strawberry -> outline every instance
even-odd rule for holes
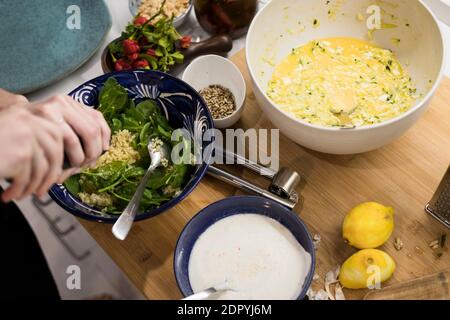
[[[139,53],[135,53],[131,54],[127,56],[130,61],[134,61],[138,59],[139,57]]]
[[[190,35],[187,35],[183,36],[180,40],[180,44],[181,48],[185,49],[189,48],[192,42],[192,37]]]
[[[155,49],[151,48],[149,48],[146,52],[146,54],[153,57],[157,57]]]
[[[132,69],[132,67],[127,61],[123,59],[120,59],[115,62],[115,71],[130,70]]]
[[[136,26],[140,26],[146,23],[148,19],[142,16],[138,16],[134,21],[134,25]]]
[[[126,56],[136,53],[139,53],[140,51],[140,47],[137,41],[127,39],[123,41],[123,49]]]
[[[148,61],[143,59],[138,59],[140,60],[137,60],[132,63],[132,67],[135,69],[150,69]]]

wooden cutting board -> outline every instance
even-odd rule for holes
[[[360,155],[344,156],[327,155],[307,150],[281,136],[280,158],[281,165],[295,168],[304,178],[304,182],[297,190],[305,199],[304,206],[294,209],[308,226],[312,234],[320,234],[322,238],[317,254],[317,273],[321,278],[312,285],[316,289],[322,287],[325,274],[343,262],[357,250],[346,245],[341,237],[341,224],[346,213],[357,204],[367,201],[376,201],[396,208],[396,226],[393,236],[382,249],[388,252],[397,263],[397,270],[387,286],[450,268],[450,252],[446,252],[439,260],[427,245],[448,230],[424,213],[424,206],[430,200],[450,162],[450,80],[445,78],[429,109],[423,117],[406,135],[389,145],[379,150]],[[199,210],[220,199],[239,193],[236,189],[207,176],[199,186],[185,201],[163,215],[136,224],[126,241],[122,242],[115,239],[111,233],[111,226],[81,221],[84,226],[148,299],[176,299],[181,298],[173,272],[173,254],[177,239],[184,226]],[[244,128],[273,128],[256,103],[246,66],[245,55],[242,51],[232,58],[242,72],[247,82],[248,93],[245,112],[238,126]],[[348,299],[363,299],[367,290],[344,290]],[[396,251],[392,244],[396,236],[404,242],[403,251]],[[237,169],[244,177],[251,174]]]

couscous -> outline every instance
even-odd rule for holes
[[[96,164],[96,168],[110,163],[114,161],[120,161],[125,162],[128,164],[133,164],[139,160],[140,156],[138,152],[133,148],[132,144],[135,138],[136,137],[127,130],[120,130],[112,136],[110,149],[100,157]]]
[[[189,0],[166,0],[163,10],[164,14],[168,17],[177,17],[181,15],[188,9],[190,2]],[[158,13],[161,7],[163,0],[142,0],[138,10],[138,15],[143,17],[150,18],[154,16],[154,15]],[[158,21],[157,17],[154,22]]]

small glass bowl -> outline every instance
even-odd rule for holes
[[[174,27],[177,28],[181,26],[186,21],[189,16],[190,13],[193,6],[192,4],[192,0],[189,0],[189,5],[185,12],[183,13],[179,16],[174,19]],[[142,0],[129,0],[129,7],[130,11],[134,18],[138,13],[138,10],[141,4]]]

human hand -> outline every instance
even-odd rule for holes
[[[27,98],[21,95],[17,95],[4,90],[0,88],[0,110],[4,109],[17,104],[21,104],[26,103],[28,102]]]
[[[3,202],[22,198],[33,193],[41,196],[49,189],[52,184],[57,182],[61,183],[82,168],[93,164],[103,152],[109,148],[111,132],[101,113],[91,108],[79,104],[69,97],[63,96],[56,96],[42,102],[29,104],[24,97],[13,95],[1,90],[2,104],[5,104],[5,108],[0,110],[0,144],[3,149],[1,153],[3,160],[0,165],[0,178],[12,179],[12,185],[2,195]],[[66,171],[62,171],[64,154],[68,157],[72,168]],[[5,101],[9,104],[7,107]]]
[[[45,119],[35,116],[23,108],[7,108],[0,112],[0,147],[1,145],[0,177],[11,180],[12,184],[2,195],[2,200],[8,202],[14,199],[20,199],[33,193],[42,196],[54,182],[58,180],[62,173],[62,167],[64,151],[63,139],[60,133],[59,126],[55,123]]]
[[[94,109],[80,104],[76,102],[71,98],[67,96],[55,96],[45,101],[26,105],[27,110],[31,111],[34,115],[51,121],[59,125],[63,139],[65,153],[73,169],[65,171],[58,182],[62,182],[79,169],[93,164],[103,152],[109,148],[111,133],[110,129],[101,113]]]

